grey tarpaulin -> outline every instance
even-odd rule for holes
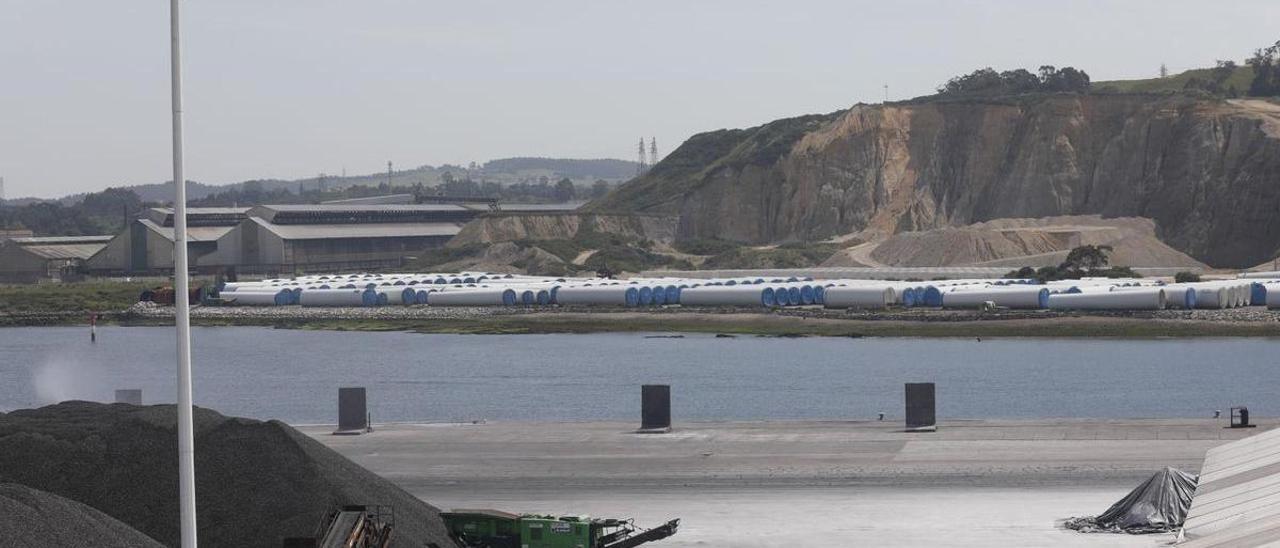
[[[1097,517],[1073,518],[1064,523],[1066,527],[1084,532],[1104,531],[1134,533],[1150,533],[1171,531],[1181,526],[1189,510],[1197,481],[1197,476],[1167,466],[1155,474]]]

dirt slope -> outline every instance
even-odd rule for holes
[[[823,266],[1008,266],[1012,267],[1057,265],[1072,248],[1083,245],[1108,245],[1113,247],[1111,264],[1138,267],[1174,267],[1205,269],[1205,265],[1161,242],[1156,236],[1154,223],[1148,219],[1134,218],[1105,219],[1095,215],[1051,217],[1039,219],[1002,219],[960,227],[900,233],[878,242],[863,244],[834,255]]]
[[[123,523],[89,506],[49,493],[16,484],[0,484],[0,538],[5,546],[53,548],[163,548],[161,544]]]

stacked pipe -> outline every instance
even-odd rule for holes
[[[774,307],[811,306],[876,309],[903,307],[975,308],[990,302],[1001,308],[1101,310],[1176,308],[1227,308],[1254,305],[1280,308],[1280,298],[1267,298],[1272,289],[1280,289],[1280,273],[1243,275],[1237,279],[1184,283],[1164,283],[1147,279],[1084,278],[1039,284],[1027,279],[959,279],[922,282],[858,279],[813,279],[790,276],[747,276],[703,279],[683,278],[636,278],[625,280],[517,275],[485,272],[422,272],[418,273],[317,275],[225,283],[219,294],[223,302],[238,306],[539,306],[554,305],[648,307],[676,305]]]

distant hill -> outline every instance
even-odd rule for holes
[[[1138,93],[1151,93],[1174,92],[1183,90],[1189,80],[1196,78],[1207,80],[1212,79],[1212,68],[1190,70],[1174,75],[1162,78],[1127,80],[1097,81],[1092,83],[1091,90],[1095,92]],[[1248,90],[1254,77],[1253,68],[1247,65],[1243,65],[1236,68],[1230,77],[1225,80],[1223,87],[1228,88],[1233,86],[1242,93]]]
[[[457,179],[470,178],[478,182],[492,181],[503,185],[538,182],[542,176],[553,182],[566,177],[579,184],[589,184],[599,179],[612,183],[618,183],[633,177],[637,171],[637,162],[611,159],[508,158],[489,161],[481,166],[421,166],[408,169],[397,169],[391,175],[392,186],[433,185],[439,183],[446,172]],[[214,194],[249,184],[259,185],[263,191],[269,192],[284,189],[295,191],[300,187],[310,190],[323,186],[331,190],[360,185],[375,187],[387,181],[387,172],[380,172],[350,176],[328,175],[297,179],[263,179],[219,185],[191,181],[187,186],[188,199],[198,200]],[[172,199],[173,188],[166,182],[122,187],[136,193],[143,202],[165,202]],[[60,198],[65,205],[81,201],[87,193],[81,193]],[[9,200],[11,206],[19,200]]]
[[[637,171],[637,162],[613,159],[593,159],[585,160],[525,157],[494,160],[485,163],[482,170],[486,173],[550,172],[573,179],[607,179],[624,180],[633,177]]]

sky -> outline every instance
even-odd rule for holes
[[[638,138],[656,137],[662,155],[699,131],[753,126],[778,118],[843,109],[860,102],[895,100],[927,94],[950,77],[988,66],[1001,70],[1047,64],[1082,68],[1095,80],[1154,77],[1163,62],[1176,72],[1226,59],[1241,61],[1256,48],[1280,40],[1280,1],[971,1],[651,1],[185,0],[183,14],[187,178],[205,183],[381,172],[390,160],[399,168],[520,156],[635,159]],[[5,177],[7,197],[52,197],[122,185],[162,182],[170,179],[169,14],[166,0],[0,0],[0,177]]]

